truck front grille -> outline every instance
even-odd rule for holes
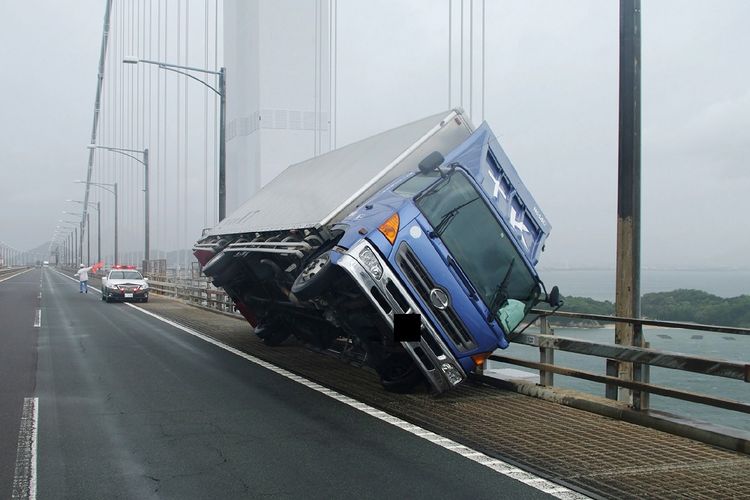
[[[408,244],[402,242],[397,251],[396,260],[399,267],[407,279],[420,296],[427,307],[431,309],[441,326],[460,351],[468,351],[474,349],[476,345],[473,339],[450,304],[445,310],[438,309],[431,304],[430,297],[430,291],[437,287],[424,267],[419,261]]]

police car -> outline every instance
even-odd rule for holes
[[[149,291],[148,279],[143,277],[141,273],[133,266],[128,266],[116,265],[108,272],[107,276],[102,278],[102,294],[101,299],[107,302],[118,301],[124,301],[147,302]]]

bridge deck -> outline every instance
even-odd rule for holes
[[[399,395],[383,392],[374,372],[351,366],[337,359],[312,352],[290,341],[279,347],[269,348],[258,340],[244,321],[152,295],[151,301],[144,308],[211,336],[224,343],[447,437],[556,481],[598,496],[613,498],[750,498],[750,457],[658,431],[507,391],[476,384],[469,384],[436,399],[426,393]]]

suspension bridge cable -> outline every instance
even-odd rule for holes
[[[94,113],[90,143],[95,143],[97,136],[97,130],[99,119],[104,73],[110,26],[110,19],[112,0],[107,0],[105,8],[104,22],[97,76],[97,87],[94,108]],[[88,204],[90,193],[90,185],[94,162],[94,150],[89,150],[89,154],[86,178],[86,183],[81,221],[81,228],[88,212]],[[79,245],[82,249],[84,235],[82,230]]]
[[[486,0],[482,0],[482,38],[481,42],[482,46],[481,75],[481,117],[483,121],[486,119],[485,114],[485,88],[486,80],[485,63],[486,59],[485,55],[486,45]]]
[[[204,105],[203,109],[204,127],[206,131],[204,135],[204,157],[202,173],[203,175],[203,202],[203,227],[208,227],[208,170],[209,166],[208,149],[208,133],[209,128],[208,115],[209,101],[208,88],[204,87],[203,91],[204,97]],[[208,39],[209,33],[209,0],[204,0],[204,34],[203,38],[204,52],[204,67],[209,69],[209,43]]]

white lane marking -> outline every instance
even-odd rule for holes
[[[33,327],[37,328],[41,327],[41,309],[37,309],[36,312],[35,319]]]
[[[34,268],[29,268],[29,269],[22,271],[11,276],[0,279],[0,282],[3,282],[8,280],[26,273],[32,271],[33,269]]]
[[[543,478],[534,475],[505,462],[487,455],[394,416],[320,385],[305,378],[222,343],[197,331],[137,306],[126,301],[126,305],[154,318],[276,373],[378,419],[395,426],[403,430],[491,469],[500,474],[504,475],[557,498],[565,500],[583,500],[589,497]],[[56,271],[60,275],[77,283],[77,280],[60,272]],[[97,293],[101,293],[99,289],[93,288]]]
[[[37,453],[38,431],[38,398],[25,398],[23,408],[19,433],[16,462],[12,493],[12,500],[36,500],[37,480]]]
[[[79,284],[79,280],[76,279],[66,275],[58,271],[54,271],[56,272],[61,276],[66,278]],[[97,293],[102,293],[101,290],[91,286],[88,286],[88,290],[92,290]]]
[[[126,305],[156,319],[205,341],[318,392],[423,439],[427,440],[435,444],[504,475],[557,498],[568,500],[583,500],[589,497],[522,470],[507,463],[432,432],[344,395],[333,390],[322,386],[299,375],[293,373],[222,343],[197,331],[137,306],[126,302]]]
[[[548,480],[534,475],[519,468],[495,458],[487,455],[382,411],[325,387],[300,376],[222,343],[197,331],[137,306],[131,303],[125,302],[124,304],[152,317],[265,368],[358,410],[426,440],[504,475],[559,499],[568,500],[583,500],[589,497]],[[77,280],[57,271],[62,276],[76,282]],[[93,288],[97,293],[101,293],[99,289]]]

